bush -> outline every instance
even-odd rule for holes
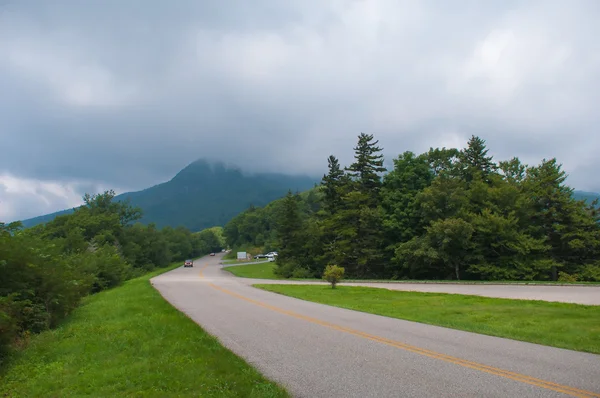
[[[577,282],[578,280],[578,275],[575,274],[573,275],[568,274],[564,272],[560,271],[559,273],[558,280],[560,282]]]
[[[314,277],[314,276],[313,272],[306,268],[297,268],[293,270],[292,274],[292,278],[300,278],[298,279],[305,278],[310,278]]]
[[[18,318],[14,314],[18,312],[14,309],[16,306],[12,297],[0,297],[0,364],[2,363],[3,359],[8,351],[9,346],[14,342],[19,332]]]
[[[274,274],[280,277],[285,278],[291,278],[295,269],[295,265],[291,263],[281,263],[277,262],[275,267],[274,270]]]
[[[324,271],[323,275],[323,279],[327,280],[331,285],[333,290],[339,282],[343,279],[344,275],[345,269],[336,265],[327,265]]]
[[[600,282],[600,261],[595,263],[589,264],[584,265],[579,271],[579,280],[581,281],[596,282]]]
[[[94,252],[86,255],[87,265],[92,273],[96,274],[94,285],[92,291],[94,293],[120,285],[124,281],[131,275],[131,268],[121,256],[119,255],[114,247],[109,245],[105,245]],[[150,266],[148,270],[153,269]]]

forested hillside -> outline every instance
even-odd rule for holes
[[[222,164],[199,160],[190,164],[169,181],[138,192],[131,192],[119,195],[115,198],[116,202],[129,200],[133,206],[141,207],[143,215],[139,221],[144,224],[154,223],[158,228],[183,226],[193,231],[197,231],[216,225],[222,226],[233,217],[250,206],[263,206],[274,200],[283,196],[289,189],[303,191],[314,186],[317,180],[309,177],[267,173],[248,175],[235,168],[228,168]],[[29,227],[52,220],[56,215],[70,214],[72,210],[46,215],[23,221],[24,226]]]
[[[394,168],[385,172],[380,148],[372,135],[360,134],[353,163],[344,169],[334,155],[328,158],[329,170],[319,187],[301,195],[290,193],[284,198],[260,209],[251,208],[230,221],[223,230],[229,245],[237,247],[265,246],[265,250],[278,249],[277,272],[284,277],[319,276],[327,264],[343,265],[349,277],[368,278],[504,280],[600,281],[600,215],[597,203],[575,199],[572,189],[565,184],[567,176],[556,159],[543,160],[535,166],[525,165],[517,158],[496,162],[489,155],[484,140],[473,136],[464,149],[433,148],[422,154],[406,152],[394,159]]]
[[[141,210],[125,202],[115,202],[112,190],[102,194],[84,197],[85,205],[68,215],[59,216],[45,225],[23,229],[20,223],[0,224],[0,362],[10,346],[16,342],[24,340],[31,333],[36,333],[55,326],[73,310],[84,296],[119,285],[125,280],[159,267],[164,267],[172,262],[200,256],[223,248],[224,244],[221,228],[212,228],[194,234],[182,227],[157,229],[154,224],[144,225],[136,221],[142,217]]]
[[[583,200],[589,203],[591,203],[596,200],[600,200],[600,194],[592,192],[578,191],[574,191],[574,195],[575,199],[579,200]]]

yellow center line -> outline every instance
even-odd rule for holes
[[[207,262],[199,271],[199,275],[201,279],[202,278],[204,277],[203,272],[209,265]]]
[[[550,390],[581,398],[600,398],[600,394],[532,377],[455,357],[410,345],[401,342],[370,334],[346,327],[321,320],[277,307],[246,297],[211,283],[208,283],[211,287],[229,295],[264,308],[266,308],[278,313],[286,315],[335,330],[367,339],[418,354],[491,374]],[[204,277],[202,271],[209,265],[207,264],[200,270],[200,278]]]

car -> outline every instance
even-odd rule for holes
[[[210,256],[215,256],[215,253],[210,253]]]
[[[267,255],[263,254],[259,254],[255,256],[254,255],[254,259],[268,258],[267,257]]]
[[[185,260],[184,265],[184,267],[193,267],[193,260],[187,259],[189,260]]]

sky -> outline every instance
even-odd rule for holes
[[[376,135],[388,161],[405,151],[423,152],[432,147],[463,147],[472,134],[485,139],[496,161],[517,157],[531,165],[555,156],[569,174],[568,184],[577,189],[600,192],[600,133],[600,113],[596,109],[600,99],[600,3],[596,0],[486,0],[412,0],[203,0],[105,0],[101,2],[78,0],[0,0],[0,221],[23,219],[78,205],[84,193],[114,189],[117,193],[142,189],[167,180],[197,158],[230,162],[249,172],[270,171],[319,176],[326,172],[327,156],[334,153],[344,165],[351,163],[356,137],[362,132]]]

